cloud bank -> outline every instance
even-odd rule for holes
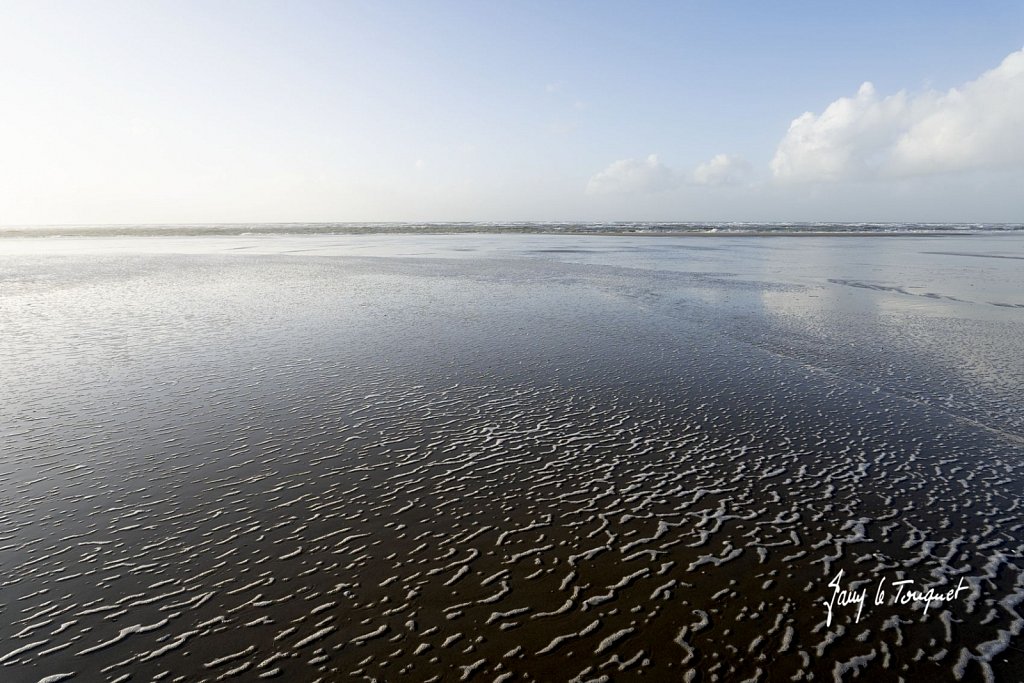
[[[676,185],[675,174],[672,170],[660,162],[656,154],[651,154],[645,160],[629,159],[615,161],[603,170],[594,175],[589,181],[587,187],[587,194],[632,194],[660,192],[671,188]]]
[[[943,93],[932,91],[911,95],[903,91],[881,98],[870,83],[864,83],[855,96],[841,98],[831,103],[821,114],[807,112],[792,121],[771,162],[772,174],[779,180],[795,182],[857,180],[916,176],[1020,165],[1024,167],[1024,49],[1008,55],[1001,64],[972,81]]]
[[[736,155],[718,154],[708,161],[699,165],[692,173],[679,172],[663,164],[655,153],[644,159],[627,159],[615,161],[591,178],[587,187],[587,194],[647,194],[677,189],[686,185],[716,186],[745,184],[751,177],[753,167],[748,161]]]
[[[750,163],[739,156],[722,154],[718,154],[709,161],[698,166],[692,174],[692,182],[699,185],[717,186],[722,185],[737,185],[745,183],[750,179],[753,169]]]

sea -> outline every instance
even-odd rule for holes
[[[1024,231],[1024,223],[850,222],[526,222],[302,222],[280,223],[194,223],[75,225],[18,225],[0,226],[0,236],[54,235],[239,235],[262,234],[427,234],[503,233],[538,234],[647,234],[652,235],[743,234],[963,234],[1017,232]]]

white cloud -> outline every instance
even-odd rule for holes
[[[660,162],[656,154],[651,154],[645,159],[627,159],[616,161],[603,170],[594,175],[589,181],[587,187],[587,194],[628,194],[651,193],[667,190],[676,185],[675,175],[672,170]]]
[[[698,166],[692,174],[692,181],[699,185],[737,185],[746,182],[752,173],[752,167],[750,163],[741,157],[733,155],[718,154],[709,161]]]
[[[681,188],[687,185],[712,186],[739,185],[744,184],[749,180],[753,170],[751,164],[741,157],[735,155],[719,154],[708,161],[699,165],[692,173],[679,172],[663,164],[654,153],[643,159],[627,159],[616,161],[592,177],[587,186],[587,194],[646,194]]]
[[[844,97],[833,102],[819,115],[808,112],[793,120],[771,163],[773,173],[777,179],[797,181],[827,181],[922,175],[1017,165],[1024,166],[1024,49],[1010,54],[1000,65],[958,88],[943,93],[932,91],[911,95],[902,91],[886,97],[879,97],[871,83],[864,83],[854,97]]]

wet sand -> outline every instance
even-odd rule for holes
[[[6,239],[0,246],[0,676],[4,681],[241,680],[658,680],[828,680],[872,676],[885,680],[1013,680],[1024,663],[1022,465],[1024,453],[1024,237],[725,237],[459,236]],[[893,601],[894,595],[928,591],[957,594],[946,602]],[[865,605],[841,604],[863,591]]]

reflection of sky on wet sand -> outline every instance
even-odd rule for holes
[[[690,279],[668,281],[651,295],[667,301],[684,299],[699,306],[757,310],[794,330],[813,335],[852,319],[870,328],[878,344],[901,347],[913,343],[915,319],[926,318],[960,321],[940,344],[932,334],[918,352],[928,354],[952,372],[998,374],[984,351],[994,345],[983,337],[992,332],[986,322],[997,326],[1019,324],[1024,315],[1024,235],[862,237],[649,237],[479,234],[475,235],[286,235],[186,237],[7,238],[0,245],[8,255],[159,254],[281,255],[285,256],[465,259],[529,259],[680,274]]]
[[[819,284],[828,278],[855,279],[906,289],[913,294],[934,293],[977,301],[996,300],[1020,292],[1024,279],[1024,235],[1006,235],[862,237],[783,237],[717,236],[663,237],[479,234],[457,235],[265,235],[261,236],[4,238],[0,248],[6,254],[208,254],[213,253],[445,258],[532,258],[564,262],[683,272],[732,272],[747,276],[755,274],[788,283]]]
[[[788,333],[788,339],[806,338],[802,348],[824,367],[842,368],[845,375],[906,395],[921,395],[961,416],[978,419],[1001,431],[1014,419],[1012,405],[1024,381],[1024,347],[1020,341],[1024,308],[993,304],[1024,304],[1024,270],[1016,258],[989,258],[965,255],[971,253],[1020,254],[1023,240],[980,239],[967,241],[951,240],[960,253],[930,253],[937,245],[911,240],[808,241],[801,251],[800,279],[809,286],[792,290],[765,288],[758,293],[766,317]]]
[[[801,291],[762,291],[760,296],[765,312],[788,330],[816,339],[822,344],[822,353],[839,358],[846,350],[832,342],[837,330],[850,327],[860,327],[862,342],[870,345],[857,351],[866,355],[875,352],[901,350],[948,376],[958,376],[970,385],[1018,385],[1024,378],[1007,365],[1007,344],[1015,343],[1011,335],[1006,335],[1006,323],[1015,315],[1019,318],[1021,314],[1012,310],[998,311],[978,310],[981,305],[854,289],[839,285],[829,285],[816,289]]]
[[[6,238],[0,244],[0,252],[12,255],[147,254],[227,254],[390,257],[395,258],[445,258],[537,259],[571,263],[687,273],[712,273],[743,280],[755,278],[763,282],[831,289],[834,285],[876,292],[871,305],[888,312],[916,312],[931,315],[964,315],[953,299],[980,304],[1024,304],[1024,235],[858,237],[661,237],[477,234],[470,235],[294,235],[175,237]],[[765,296],[765,303],[771,310],[844,305],[844,297],[838,293],[791,299],[772,291]]]

